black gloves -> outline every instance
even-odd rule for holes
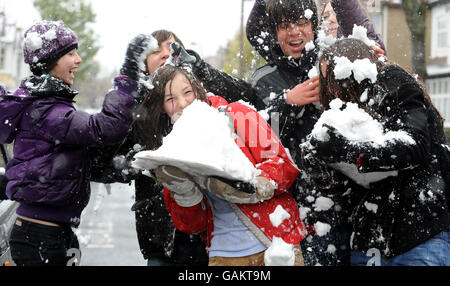
[[[340,183],[337,181],[336,171],[327,165],[327,163],[323,161],[316,157],[316,152],[312,150],[305,144],[300,145],[301,149],[301,157],[303,169],[309,176],[310,179],[321,189],[329,189]]]
[[[327,129],[326,133],[329,137],[329,141],[322,141],[315,138],[311,137],[309,141],[311,145],[316,152],[316,157],[327,163],[336,163],[343,162],[356,165],[359,172],[363,173],[374,172],[383,172],[397,170],[414,167],[418,164],[417,160],[410,154],[417,154],[416,148],[418,144],[412,144],[401,140],[393,139],[386,140],[382,145],[370,141],[364,142],[351,142],[333,127],[325,124],[322,126]]]
[[[136,81],[142,76],[144,75],[143,71],[145,71],[145,61],[148,55],[158,48],[158,42],[154,37],[150,35],[140,34],[131,40],[128,46],[124,63],[120,71],[120,74],[125,75]]]
[[[179,43],[175,42],[171,44],[172,55],[171,53],[171,61],[172,65],[176,66],[180,66],[188,64],[193,65],[194,65],[200,61],[200,58],[198,54],[193,51],[191,51],[187,52]]]
[[[326,141],[319,140],[312,136],[309,141],[312,146],[317,153],[317,157],[323,160],[328,163],[343,162],[351,163],[356,164],[359,156],[356,146],[348,141],[348,139],[341,135],[334,127],[324,124],[322,128],[326,128],[326,133],[330,139]]]

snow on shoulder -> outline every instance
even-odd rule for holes
[[[240,149],[234,140],[234,134],[230,128],[230,119],[223,113],[203,102],[196,100],[182,111],[184,112],[175,123],[171,132],[163,140],[163,144],[159,149],[152,151],[142,151],[136,154],[134,158],[133,167],[140,169],[149,170],[155,169],[161,165],[168,165],[175,166],[194,176],[217,176],[247,182],[252,182],[259,172],[248,159]]]
[[[350,144],[370,143],[375,147],[381,147],[386,146],[387,142],[394,140],[402,141],[408,144],[415,144],[415,141],[404,131],[391,131],[385,132],[382,124],[362,109],[360,109],[356,103],[347,103],[345,108],[341,109],[345,104],[339,99],[334,99],[330,104],[330,109],[324,112],[321,116],[311,132],[311,136],[321,141],[327,141],[329,140],[327,127],[322,126],[326,124],[333,127],[348,140]],[[347,163],[337,163],[329,165],[338,170],[346,175],[362,186],[368,187],[369,183],[378,181],[390,176],[396,176],[398,171],[363,173],[358,172],[356,165]]]

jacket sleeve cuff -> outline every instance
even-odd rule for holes
[[[118,91],[134,96],[137,91],[138,86],[137,81],[136,81],[132,79],[127,76],[122,75],[118,75],[114,80],[114,86]]]

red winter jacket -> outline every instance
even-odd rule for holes
[[[230,204],[245,225],[268,247],[274,236],[282,238],[285,242],[296,245],[306,236],[306,232],[301,221],[298,207],[291,194],[287,191],[300,173],[288,156],[284,148],[269,125],[255,110],[237,102],[229,104],[222,98],[217,96],[210,96],[211,105],[216,108],[225,108],[229,117],[233,120],[235,130],[237,134],[236,143],[247,157],[261,173],[260,175],[275,182],[278,186],[272,199],[254,204]],[[213,216],[208,200],[205,196],[203,201],[197,205],[188,208],[179,206],[172,198],[169,190],[165,188],[165,196],[166,207],[171,214],[175,227],[181,231],[190,234],[202,234],[208,248],[211,242],[213,227]],[[271,222],[269,216],[279,205],[290,214],[290,218],[285,220],[278,227],[274,227]],[[267,136],[259,136],[259,134],[267,134]],[[246,124],[244,129],[242,124]]]

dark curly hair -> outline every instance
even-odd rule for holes
[[[303,18],[306,10],[310,9],[314,13],[310,19],[312,23],[312,27],[314,34],[318,34],[317,33],[319,22],[317,8],[316,4],[314,0],[270,0],[266,6],[267,20],[270,30],[276,36],[277,28],[280,24],[285,22],[294,23]]]

